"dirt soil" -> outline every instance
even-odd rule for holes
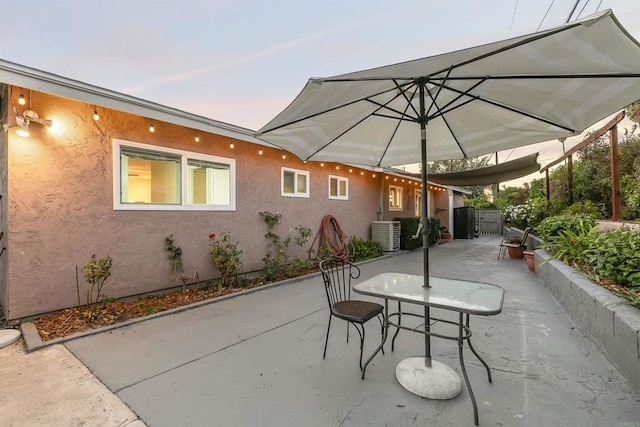
[[[215,286],[206,286],[202,284],[197,288],[178,289],[172,292],[163,294],[143,297],[134,302],[112,301],[99,302],[95,307],[77,307],[66,309],[33,321],[43,342],[46,341],[67,336],[88,330],[146,316],[174,308],[179,307],[261,286],[278,281],[279,280],[268,281],[261,277],[250,279],[242,279],[241,286],[230,288],[219,288]],[[301,270],[296,277],[307,275],[318,271],[318,267],[314,266]]]

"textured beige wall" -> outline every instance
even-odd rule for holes
[[[194,142],[194,130],[155,121],[155,134],[148,131],[149,119],[99,108],[100,120],[96,122],[91,118],[95,106],[33,92],[30,107],[42,117],[54,120],[53,132],[32,124],[32,138],[26,139],[16,136],[13,129],[8,133],[8,245],[7,291],[8,298],[3,305],[9,318],[19,318],[76,305],[75,266],[81,268],[91,255],[110,254],[114,260],[112,275],[105,284],[104,291],[109,297],[122,297],[177,286],[177,273],[169,271],[167,254],[163,247],[165,237],[173,234],[176,244],[182,248],[185,267],[198,270],[201,279],[218,276],[208,255],[208,234],[228,230],[243,252],[243,271],[260,270],[266,248],[265,225],[257,212],[264,211],[283,213],[283,222],[276,231],[285,237],[294,226],[301,224],[317,230],[324,215],[334,215],[348,235],[370,238],[370,222],[375,220],[380,200],[381,176],[343,166],[337,172],[334,164],[303,163],[290,155],[282,159],[283,152],[199,131],[200,143]],[[190,211],[114,211],[112,189],[112,142],[113,138],[233,158],[237,160],[237,210],[232,212]],[[280,166],[311,171],[311,199],[289,198],[280,196]],[[349,177],[349,201],[328,200],[328,174]],[[84,303],[87,286],[80,275],[81,297]]]
[[[0,232],[4,233],[0,239],[0,252],[6,246],[8,237],[7,232],[7,199],[7,149],[8,133],[0,129],[0,194],[2,197],[0,200]],[[8,300],[7,273],[7,253],[5,250],[0,257],[0,306],[6,309]],[[0,122],[4,124],[9,122],[8,96],[9,91],[8,86],[0,85]]]

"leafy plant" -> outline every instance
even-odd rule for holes
[[[549,242],[554,237],[559,235],[561,231],[571,231],[575,233],[578,233],[586,230],[587,231],[595,226],[595,222],[593,218],[587,215],[576,214],[574,215],[559,215],[548,217],[534,227],[536,231],[545,242]]]
[[[219,284],[223,287],[232,287],[240,282],[238,276],[241,266],[241,262],[240,258],[243,252],[238,248],[238,244],[230,242],[231,238],[229,232],[223,231],[218,238],[214,233],[209,234],[211,245],[210,255],[215,266],[221,274]]]
[[[353,262],[357,262],[382,256],[383,252],[381,243],[379,241],[365,240],[355,236],[351,238],[351,244],[354,248],[354,252],[352,258]]]
[[[180,247],[174,245],[173,235],[171,234],[170,236],[165,238],[165,243],[164,248],[168,253],[168,257],[170,261],[170,269],[181,273],[183,272],[182,251]]]
[[[601,232],[594,241],[592,247],[585,250],[585,263],[589,266],[589,270],[597,279],[603,277],[612,280],[614,284],[625,286],[640,285],[640,231],[626,228],[622,228],[608,232]]]
[[[267,225],[267,232],[264,236],[269,242],[267,251],[263,260],[264,264],[263,271],[266,280],[272,280],[281,276],[288,277],[293,277],[302,269],[308,267],[313,263],[310,260],[297,257],[288,254],[289,246],[292,240],[291,236],[284,239],[272,230],[281,223],[282,214],[278,213],[274,214],[266,211],[259,213]],[[307,243],[312,234],[311,228],[298,225],[293,228],[297,233],[297,236],[293,239],[298,246],[302,247]]]
[[[87,263],[83,266],[82,271],[84,274],[85,279],[90,286],[90,288],[87,292],[87,304],[91,304],[93,308],[101,299],[102,291],[105,282],[111,274],[111,268],[114,260],[108,254],[100,259],[98,259],[94,253]],[[94,298],[93,294],[95,289],[97,292]]]

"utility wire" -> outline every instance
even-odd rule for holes
[[[553,5],[555,0],[552,0],[550,4],[541,21],[536,30],[536,32],[539,31],[550,10]]]
[[[512,36],[511,35],[514,22],[517,8],[518,6],[518,0],[516,0],[515,6],[513,12],[510,27],[508,37]]]
[[[565,23],[566,23],[570,22],[571,18],[571,17],[574,13],[577,7],[580,2],[580,0],[576,0],[576,1],[573,6],[570,12],[565,21]]]
[[[582,13],[585,9],[588,4],[589,4],[590,0],[587,0],[586,2],[580,11],[576,18],[576,20],[579,19]]]

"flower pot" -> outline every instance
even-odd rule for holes
[[[442,239],[446,240],[450,240],[452,236],[451,233],[441,233],[441,235]]]
[[[534,255],[535,255],[533,251],[525,251],[523,252],[527,265],[528,269],[532,272],[536,271],[535,270],[535,262]]]
[[[510,258],[517,259],[522,259],[524,255],[524,251],[523,247],[519,246],[515,247],[508,246],[507,248],[508,252]]]

